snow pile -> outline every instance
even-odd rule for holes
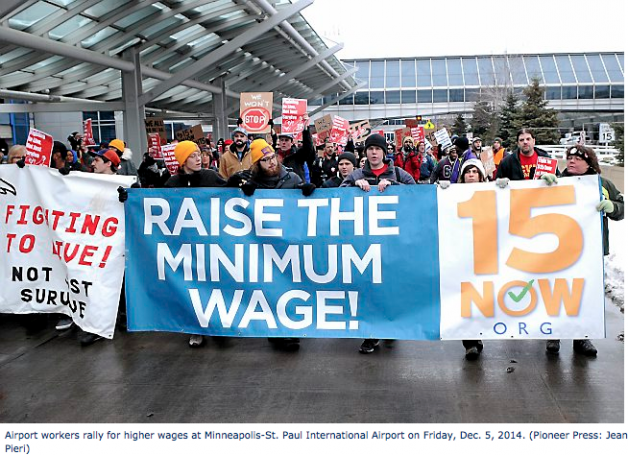
[[[620,307],[623,313],[624,303],[624,275],[625,253],[625,245],[622,237],[625,231],[625,220],[617,222],[609,219],[609,232],[610,254],[604,258],[605,276],[605,289],[606,293],[613,303]]]

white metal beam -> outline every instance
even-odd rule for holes
[[[142,96],[142,104],[146,104],[171,88],[194,76],[210,64],[219,60],[234,52],[249,41],[258,37],[265,33],[284,20],[298,13],[306,7],[312,4],[314,0],[302,0],[286,8],[280,13],[250,28],[245,32],[202,58],[184,70],[175,73],[172,77],[149,92]]]
[[[352,94],[356,91],[366,86],[366,82],[362,82],[354,87],[350,90],[341,94],[341,95],[336,97],[327,103],[308,113],[309,116],[312,116],[321,111],[343,99]]]

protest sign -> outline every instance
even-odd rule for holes
[[[54,139],[52,136],[36,129],[31,128],[26,142],[26,146],[25,164],[43,166],[50,166]]]
[[[147,137],[153,133],[158,133],[161,139],[162,144],[167,142],[167,137],[164,122],[162,118],[153,117],[149,117],[145,119],[145,126]]]
[[[596,175],[559,179],[558,184],[550,187],[539,181],[510,181],[507,189],[496,189],[493,183],[453,185],[446,190],[438,190],[438,214],[440,265],[441,283],[441,335],[443,339],[523,339],[604,338],[604,298],[601,218],[595,207],[600,199],[599,179]]]
[[[165,164],[171,176],[172,175],[176,175],[179,168],[179,164],[175,157],[174,152],[175,147],[176,149],[176,144],[169,144],[161,146],[161,153]]]
[[[419,123],[417,119],[405,119],[404,121],[405,127],[413,129],[412,128],[418,127]]]
[[[163,159],[163,155],[161,151],[161,139],[159,133],[149,133],[148,136],[148,144],[149,156],[155,159]]]
[[[419,126],[411,128],[411,135],[415,143],[416,144],[421,142],[425,142],[425,132],[423,128],[424,127]]]
[[[91,146],[96,145],[93,137],[92,118],[84,120],[83,125],[83,145],[87,146]]]
[[[332,124],[332,128],[329,132],[329,138],[331,142],[345,146],[347,142],[347,137],[349,129],[349,124],[348,120],[336,115],[333,119]]]
[[[485,147],[480,154],[480,158],[488,177],[492,178],[493,174],[496,169],[496,166],[494,162],[494,155],[492,147]]]
[[[363,120],[363,121],[351,123],[349,126],[349,131],[351,135],[352,139],[354,143],[361,142],[365,141],[367,137],[371,134],[371,128],[370,124],[368,120]]]
[[[435,132],[436,143],[441,145],[443,149],[451,145],[452,145],[452,143],[448,132],[445,127]]]
[[[366,194],[356,188],[333,189],[305,198],[292,190],[257,190],[253,196],[245,198],[239,189],[188,188],[184,193],[168,190],[130,191],[127,203],[127,231],[129,236],[126,280],[128,290],[142,290],[127,294],[129,330],[168,331],[246,337],[328,337],[363,338],[438,339],[438,252],[435,185],[390,187],[385,195],[374,192]]]
[[[113,335],[124,270],[124,205],[118,201],[118,186],[128,187],[135,181],[135,177],[100,175],[78,172],[62,177],[56,170],[37,166],[25,168],[17,172],[7,166],[0,166],[0,180],[3,186],[10,186],[12,191],[0,197],[0,236],[5,254],[0,262],[0,313],[62,313],[72,317],[73,321],[84,330],[109,338]]]
[[[283,98],[282,103],[282,116],[281,133],[292,134],[295,141],[302,140],[303,131],[306,125],[305,123],[305,119],[307,115],[307,100],[303,99]]]
[[[184,141],[186,140],[194,142],[200,145],[206,145],[206,140],[201,125],[195,125],[188,129],[176,131],[176,137],[177,141]]]
[[[314,121],[316,131],[319,135],[324,132],[330,131],[333,125],[333,120],[331,114],[326,115]]]
[[[395,144],[397,148],[401,148],[403,145],[403,138],[407,136],[411,136],[411,129],[406,127],[407,128],[403,128],[395,130]]]
[[[539,179],[542,175],[550,173],[555,175],[558,163],[556,159],[551,158],[547,157],[537,156],[537,163],[535,173],[533,179]]]
[[[261,133],[270,133],[271,127],[267,124],[272,117],[273,92],[244,92],[240,94],[240,117],[243,121],[242,127],[250,134]]]

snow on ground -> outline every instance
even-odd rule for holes
[[[609,231],[610,253],[605,259],[605,287],[606,293],[613,303],[620,307],[623,313],[624,303],[624,273],[626,245],[625,244],[625,220],[617,222],[609,219]]]

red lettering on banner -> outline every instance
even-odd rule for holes
[[[94,254],[98,249],[98,247],[94,246],[85,246],[82,253],[78,263],[80,264],[78,265],[91,266],[93,262],[88,262],[87,260],[88,258],[92,258]]]

